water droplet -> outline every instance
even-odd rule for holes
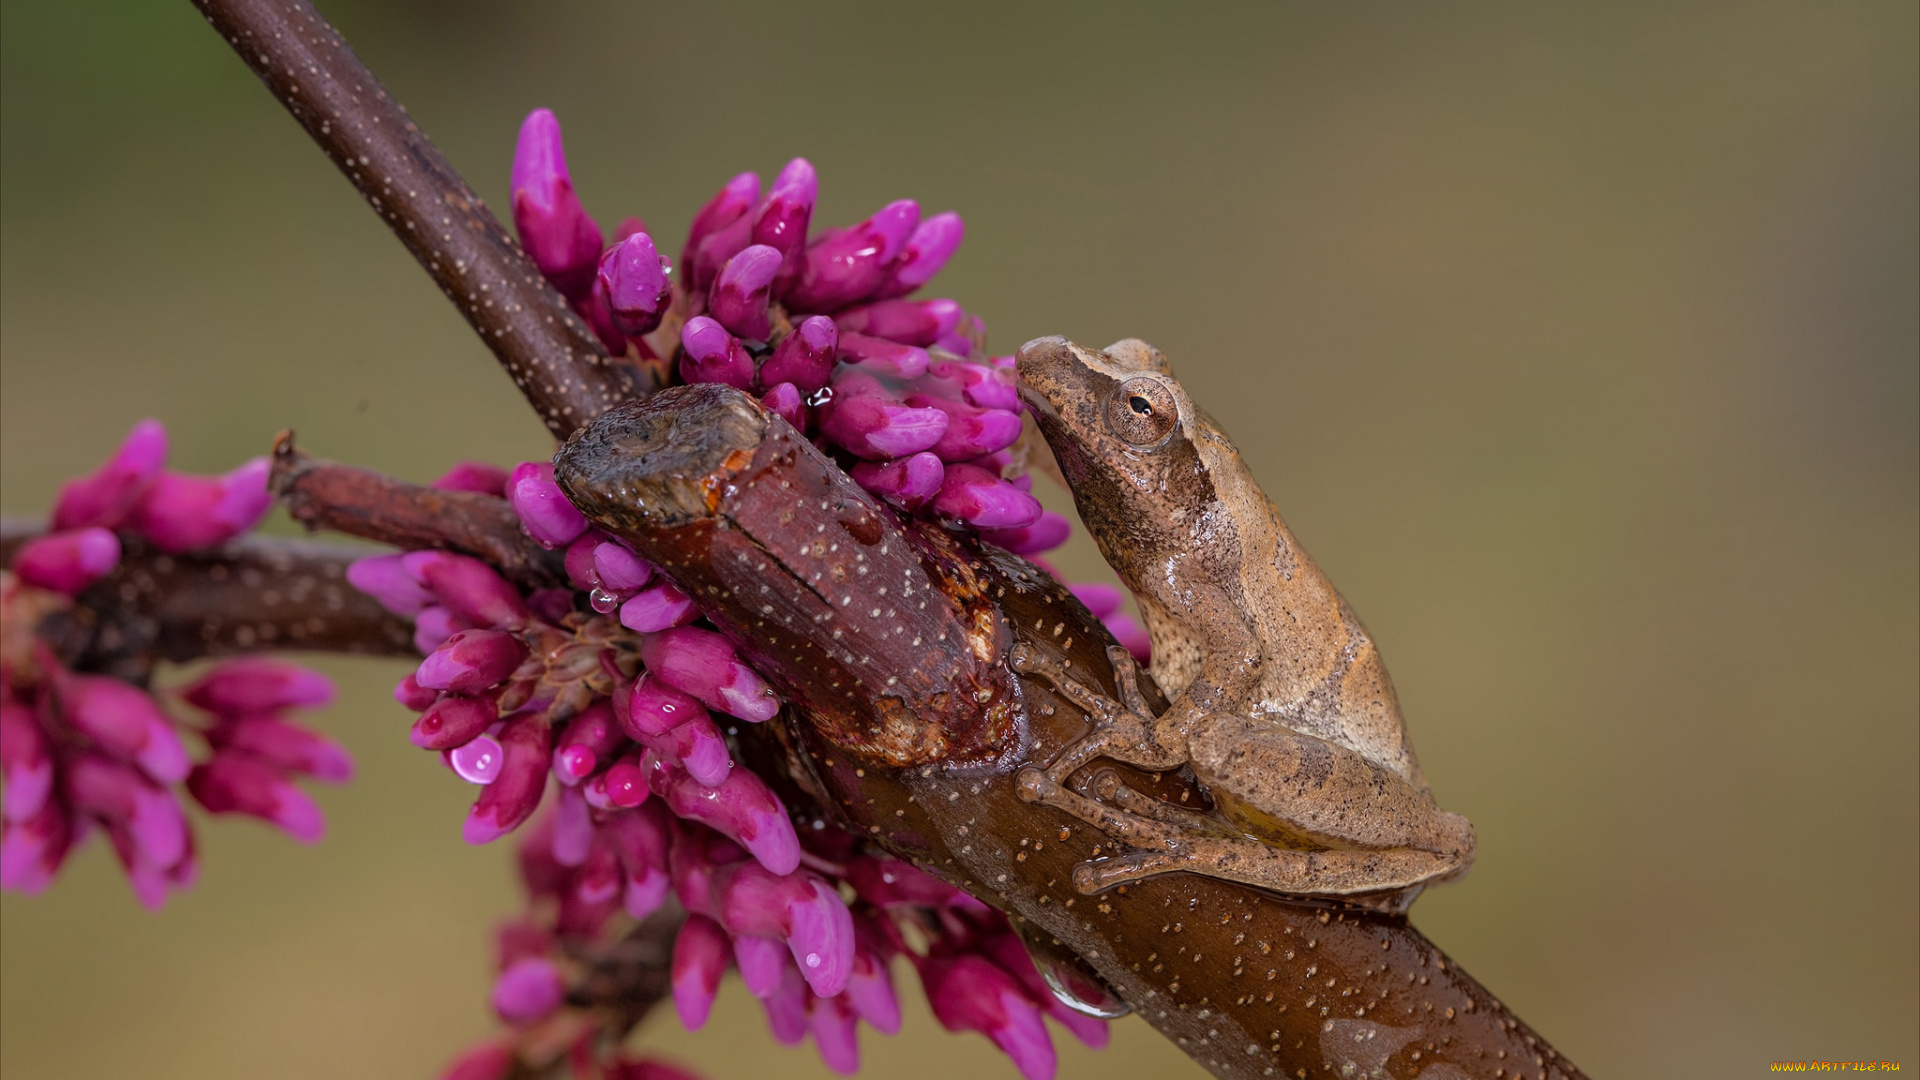
[[[595,587],[589,594],[590,604],[595,611],[601,614],[610,614],[620,607],[621,602],[618,596],[602,587]]]
[[[816,407],[821,406],[833,400],[834,392],[831,387],[822,387],[808,395],[804,400],[807,405]]]
[[[822,962],[821,956],[817,953],[808,953],[805,959],[806,965],[810,968],[818,968]]]
[[[468,782],[479,785],[491,784],[498,777],[503,757],[502,747],[492,736],[482,734],[467,744],[450,752],[449,761],[457,775]]]

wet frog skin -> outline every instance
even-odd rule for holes
[[[1109,650],[1121,700],[1107,699],[1056,657],[1024,644],[1011,657],[1016,669],[1045,678],[1089,714],[1096,727],[1045,767],[1022,770],[1020,797],[1059,808],[1136,850],[1078,865],[1074,885],[1088,894],[1146,876],[1184,870],[1299,895],[1343,898],[1401,911],[1423,887],[1464,873],[1475,850],[1471,823],[1436,806],[1412,752],[1394,692],[1377,650],[1351,609],[1297,543],[1219,425],[1193,405],[1158,349],[1131,338],[1095,353],[1056,336],[1023,345],[1017,361],[1022,393],[1059,464],[1084,521],[1108,561],[1137,600],[1152,641],[1151,675],[1173,704],[1154,717],[1138,693],[1134,663],[1123,649]],[[1065,786],[1071,774],[1100,758],[1158,771],[1188,765],[1215,802],[1211,814],[1174,806],[1129,788],[1113,770],[1097,770],[1083,792]]]

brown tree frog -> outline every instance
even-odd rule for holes
[[[1021,797],[1061,809],[1137,850],[1080,864],[1073,880],[1083,894],[1170,871],[1190,871],[1293,894],[1347,898],[1402,911],[1423,886],[1459,875],[1469,866],[1476,841],[1469,821],[1436,806],[1408,742],[1395,693],[1377,650],[1351,609],[1298,544],[1220,426],[1193,405],[1159,350],[1131,338],[1095,353],[1056,336],[1027,342],[1016,359],[1021,390],[1099,548],[1139,604],[1153,646],[1150,673],[1172,704],[1156,718],[1140,696],[1133,659],[1122,649],[1109,650],[1121,700],[1113,701],[1080,679],[1056,657],[1026,643],[1013,650],[1014,668],[1041,676],[1091,716],[1095,729],[1042,769],[1029,767],[1018,776]],[[1101,757],[1156,771],[1188,766],[1215,803],[1206,815],[1137,793],[1109,769],[1094,774],[1090,796],[1064,786],[1070,774]]]

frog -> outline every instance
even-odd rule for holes
[[[1080,863],[1072,875],[1076,890],[1087,896],[1143,878],[1184,870],[1280,892],[1402,912],[1425,887],[1458,878],[1472,864],[1476,834],[1467,818],[1439,808],[1417,762],[1391,681],[1374,642],[1348,604],[1299,544],[1221,426],[1191,401],[1161,350],[1135,338],[1093,352],[1058,336],[1030,340],[1016,356],[1019,392],[1100,551],[1136,601],[1151,642],[1147,675],[1170,703],[1156,715],[1148,706],[1133,655],[1115,644],[1106,651],[1118,697],[1110,697],[1060,655],[1021,641],[1008,654],[1014,670],[1039,678],[1087,714],[1093,728],[1043,765],[1027,764],[1015,777],[1020,798],[1062,810],[1130,849]],[[1155,772],[1186,769],[1210,798],[1210,810],[1179,806],[1134,790],[1104,760]],[[1092,764],[1087,782],[1069,785],[1070,776]]]

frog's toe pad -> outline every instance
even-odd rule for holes
[[[1052,793],[1060,790],[1059,785],[1048,776],[1045,771],[1031,766],[1022,769],[1016,777],[1016,794],[1023,802],[1034,803],[1044,802]]]
[[[1027,674],[1032,673],[1038,666],[1038,651],[1029,643],[1023,641],[1014,643],[1008,654],[1008,665],[1016,672]]]
[[[1082,895],[1095,895],[1110,886],[1102,880],[1102,876],[1092,862],[1083,862],[1076,865],[1072,873],[1072,882],[1076,891]]]

